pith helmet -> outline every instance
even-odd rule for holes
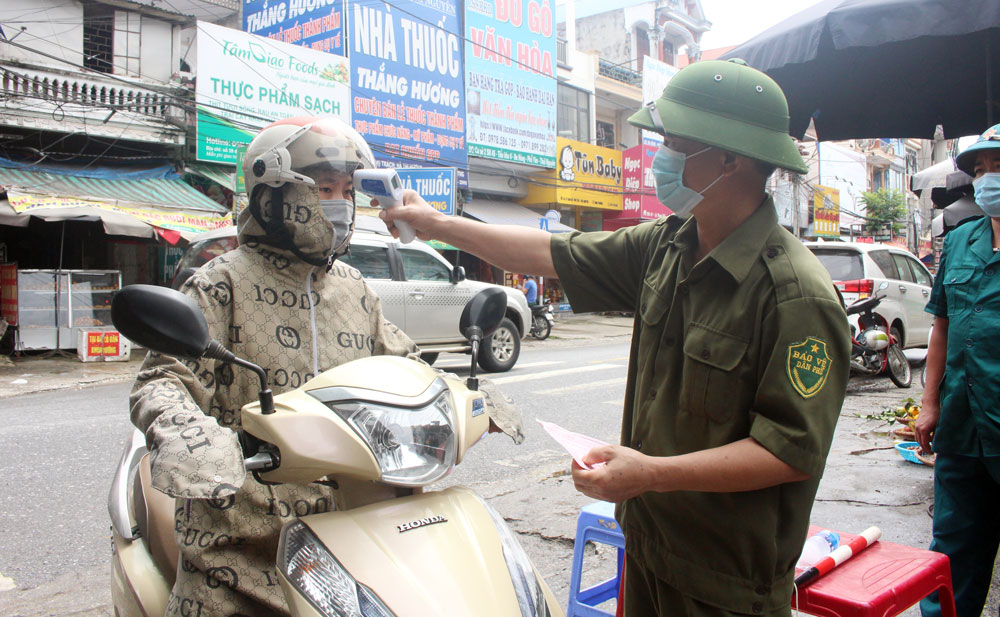
[[[960,153],[956,158],[956,165],[962,171],[974,177],[973,170],[978,152],[983,150],[1000,148],[1000,124],[996,124],[983,133],[976,142]]]
[[[779,86],[767,75],[746,65],[742,60],[697,62],[682,69],[671,79],[659,98],[642,108],[628,119],[630,124],[663,134],[669,134],[699,142],[799,173],[807,173],[808,169],[789,133],[789,118],[787,101]]]

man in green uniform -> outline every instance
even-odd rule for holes
[[[741,62],[705,61],[688,66],[674,76],[660,98],[630,117],[631,124],[661,133],[665,140],[652,165],[659,200],[678,215],[616,231],[552,235],[528,228],[488,225],[438,214],[409,192],[404,207],[385,212],[383,219],[408,221],[422,237],[440,238],[505,269],[558,277],[575,311],[635,311],[635,318],[620,446],[595,447],[584,460],[604,464],[589,470],[573,467],[575,486],[588,496],[616,503],[626,539],[625,612],[629,617],[655,615],[788,615],[795,564],[807,533],[810,512],[845,393],[851,351],[847,320],[827,272],[802,244],[780,226],[764,184],[775,166],[803,174],[807,168],[789,135],[787,105],[782,91],[771,79]]]
[[[934,510],[932,550],[949,555],[958,617],[977,617],[984,611],[1000,540],[1000,421],[1000,348],[989,334],[1000,328],[1000,125],[996,124],[955,159],[959,168],[974,177],[975,200],[988,216],[961,225],[947,234],[942,257],[926,310],[936,316],[927,355],[927,381],[914,434],[924,450],[937,453],[934,469]],[[920,602],[923,617],[939,617],[942,611],[936,594]]]

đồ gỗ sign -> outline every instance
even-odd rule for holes
[[[524,205],[555,204],[618,211],[622,211],[622,153],[616,150],[558,137],[557,144],[557,163],[555,169],[534,175],[526,196],[519,202]]]

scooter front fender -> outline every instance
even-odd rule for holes
[[[374,592],[397,617],[468,617],[522,617],[503,551],[501,537],[482,499],[469,489],[453,487],[445,490],[390,500],[355,509],[309,516],[301,519],[353,577]],[[298,617],[318,617],[319,613],[281,572],[280,578],[291,612]],[[534,575],[546,600],[549,615],[561,617],[563,612],[548,587],[535,570]]]

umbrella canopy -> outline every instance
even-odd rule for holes
[[[959,199],[950,205],[944,208],[936,215],[932,221],[932,232],[934,236],[941,236],[968,219],[984,216],[984,213],[976,203],[970,194]]]
[[[781,22],[725,54],[723,58],[740,58],[771,76],[783,89],[790,105],[790,134],[801,139],[812,119],[820,141],[875,137],[932,138],[936,125],[942,125],[947,138],[981,133],[1000,118],[998,102],[1000,59],[1000,3],[995,0],[825,0]]]
[[[960,198],[973,192],[972,182],[973,178],[957,168],[954,158],[949,158],[915,174],[910,177],[910,190],[919,195],[926,190],[931,190],[931,201],[937,206],[942,208],[951,204]]]

